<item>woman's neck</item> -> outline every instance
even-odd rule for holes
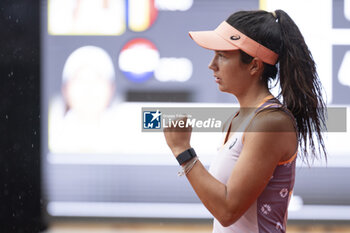
[[[266,88],[262,88],[259,90],[254,90],[248,91],[242,95],[236,96],[240,105],[240,115],[243,116],[250,114],[254,109],[264,102],[264,98],[268,97],[268,96],[272,95],[268,89]]]

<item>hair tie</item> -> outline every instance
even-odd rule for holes
[[[277,16],[275,11],[271,12],[270,13],[272,14],[275,19],[277,19]]]
[[[278,17],[275,11],[271,12],[270,12],[273,16],[275,18],[275,22],[278,23],[279,21]]]

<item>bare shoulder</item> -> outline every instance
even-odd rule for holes
[[[292,118],[288,114],[281,110],[274,110],[265,110],[257,114],[248,127],[246,131],[245,141],[250,145],[255,144],[259,144],[259,150],[266,150],[267,153],[271,154],[275,153],[278,158],[282,161],[286,161],[295,153],[297,146],[297,139],[296,130]]]
[[[250,124],[247,129],[247,131],[252,132],[291,132],[295,133],[296,131],[292,118],[286,113],[284,111],[276,109],[267,109],[269,110],[264,110],[258,113],[254,118]]]

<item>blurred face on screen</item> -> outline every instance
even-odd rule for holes
[[[87,67],[81,67],[75,74],[63,87],[63,92],[69,109],[75,113],[80,115],[85,118],[98,117],[108,106],[112,97],[114,89],[113,84],[108,79],[104,77],[97,71],[91,68]]]

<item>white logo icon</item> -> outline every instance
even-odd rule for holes
[[[277,222],[276,227],[277,230],[282,230],[283,228],[282,224],[279,222]]]
[[[285,198],[288,194],[288,189],[287,188],[283,188],[280,192],[280,196],[283,198]]]
[[[266,215],[268,215],[271,211],[272,209],[270,205],[268,204],[264,204],[261,208],[261,212]]]

